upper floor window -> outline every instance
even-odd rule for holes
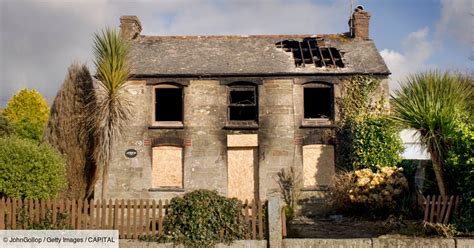
[[[169,84],[161,84],[154,87],[154,106],[153,119],[155,124],[162,125],[160,124],[166,125],[173,124],[182,125],[183,119],[183,88],[181,87]]]
[[[334,119],[334,104],[333,89],[332,85],[324,83],[311,83],[304,85],[303,91],[304,105],[304,120],[326,120],[328,121]]]
[[[258,119],[258,99],[257,86],[243,83],[229,85],[228,92],[228,121],[233,122],[250,122],[257,123]]]

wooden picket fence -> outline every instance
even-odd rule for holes
[[[111,229],[119,230],[119,237],[122,239],[137,239],[144,236],[154,235],[160,235],[163,231],[163,224],[168,211],[168,200],[163,201],[161,200],[138,199],[104,200],[104,199],[85,201],[80,200],[46,199],[6,199],[2,198],[0,201],[0,230],[28,229],[28,228],[38,224],[50,222],[54,225],[64,222],[66,229],[79,230],[87,230],[94,229],[98,230]],[[246,220],[251,230],[253,239],[263,240],[265,236],[264,233],[265,225],[264,220],[262,202],[252,200],[250,203],[246,201],[242,210]],[[25,213],[29,218],[25,220]]]
[[[428,196],[423,198],[422,202],[424,210],[424,221],[428,222],[437,223],[448,224],[453,213],[457,212],[459,201],[459,196],[453,196],[455,195],[447,196],[449,195],[444,196],[438,195],[439,196],[434,195]]]

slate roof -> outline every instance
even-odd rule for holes
[[[302,74],[306,75],[333,74],[391,74],[372,40],[354,40],[342,35],[328,35],[316,36],[324,39],[326,45],[339,49],[342,54],[344,64],[344,68],[307,66],[296,68],[292,53],[281,50],[274,45],[283,40],[301,40],[306,37],[316,37],[309,35],[268,35],[244,36],[139,36],[132,41],[130,54],[132,73],[136,76],[199,76],[228,75],[285,75]]]

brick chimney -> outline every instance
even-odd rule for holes
[[[121,36],[127,40],[134,39],[139,35],[142,29],[140,21],[137,16],[121,16],[120,19],[120,28]]]
[[[371,17],[370,13],[364,10],[364,7],[359,5],[355,8],[351,18],[349,22],[350,28],[351,37],[355,39],[369,40],[369,25],[370,17]]]

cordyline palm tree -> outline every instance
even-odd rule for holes
[[[93,190],[93,186],[99,177],[99,173],[102,172],[102,198],[107,198],[108,178],[109,168],[113,142],[116,137],[120,135],[128,119],[130,119],[132,111],[132,102],[128,99],[124,90],[127,85],[127,81],[130,76],[130,68],[127,62],[127,58],[129,46],[128,42],[121,37],[119,32],[108,28],[101,32],[94,34],[94,57],[95,55],[96,76],[98,80],[98,87],[94,93],[96,96],[96,104],[89,106],[89,112],[91,128],[94,132],[96,138],[94,156],[97,166],[92,183],[88,191],[89,197]]]
[[[426,146],[431,158],[440,194],[445,196],[449,191],[445,183],[443,173],[447,149],[449,148],[449,137],[453,134],[456,122],[460,120],[462,115],[471,112],[474,94],[472,82],[469,78],[457,74],[447,73],[440,73],[436,71],[430,71],[423,73],[415,74],[408,77],[403,83],[402,87],[392,95],[392,105],[395,120],[399,122],[403,127],[415,129],[419,132],[422,143]]]

